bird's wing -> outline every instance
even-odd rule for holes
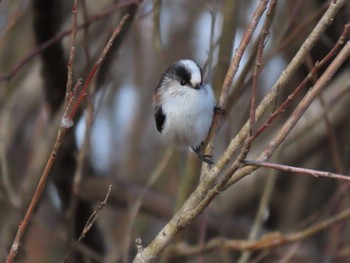
[[[161,106],[160,106],[156,108],[155,117],[156,124],[157,130],[161,133],[163,129],[166,117],[166,116],[163,111]]]

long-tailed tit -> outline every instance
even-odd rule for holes
[[[153,97],[153,106],[155,110],[155,119],[157,130],[161,133],[162,137],[171,144],[178,147],[188,147],[195,152],[200,159],[208,163],[213,163],[211,156],[206,156],[201,153],[201,146],[209,131],[213,117],[216,103],[214,94],[210,85],[203,83],[202,69],[196,63],[191,60],[180,60],[168,68],[163,75],[157,88],[155,89]]]

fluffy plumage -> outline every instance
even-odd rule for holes
[[[178,147],[190,147],[195,150],[203,141],[206,137],[210,128],[214,112],[215,104],[215,99],[212,88],[207,84],[203,83],[202,78],[202,70],[196,63],[190,60],[180,60],[167,69],[161,79],[159,84],[154,93],[153,100],[153,104],[155,111],[155,118],[157,129],[165,140]]]

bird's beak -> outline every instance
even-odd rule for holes
[[[195,87],[194,85],[194,89],[199,90],[202,86],[201,82],[199,85],[198,83]]]

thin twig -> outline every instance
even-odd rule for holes
[[[350,209],[348,209],[332,217],[297,232],[288,234],[283,234],[279,232],[274,232],[266,234],[257,240],[253,241],[228,239],[224,238],[215,238],[203,245],[199,246],[192,246],[182,243],[180,243],[170,248],[169,254],[171,254],[173,259],[184,257],[190,257],[209,252],[216,249],[223,249],[237,251],[257,251],[267,249],[269,249],[283,245],[304,240],[322,231],[350,218]]]
[[[104,200],[102,201],[97,209],[95,209],[86,222],[86,223],[78,239],[70,250],[67,254],[62,262],[63,263],[65,263],[69,261],[70,257],[75,249],[77,248],[80,242],[86,235],[94,224],[103,208],[106,206],[112,187],[112,185],[110,184],[106,195]]]
[[[343,63],[346,61],[350,54],[350,42],[348,41],[340,52],[332,62],[316,83],[313,88],[309,91],[294,111],[275,138],[269,143],[269,147],[264,151],[263,155],[265,155],[264,158],[269,157],[280,144],[289,133],[299,120],[311,103],[315,98],[328,84],[331,80],[334,75]]]
[[[125,14],[118,26],[114,29],[113,33],[106,45],[100,57],[93,67],[75,103],[69,115],[70,119],[74,120],[73,119],[80,105],[87,94],[87,89],[92,79],[99,68],[106,55],[108,51],[112,45],[114,40],[119,33],[127,19],[129,18],[129,14]]]
[[[350,176],[343,175],[330,172],[321,171],[312,169],[297,167],[286,165],[269,162],[259,161],[249,160],[245,160],[243,163],[248,166],[253,166],[270,168],[283,171],[311,175],[315,177],[324,177],[341,180],[344,181],[350,181]]]
[[[18,251],[19,246],[21,238],[23,235],[28,225],[33,213],[36,206],[40,198],[43,191],[50,171],[56,158],[57,153],[59,148],[66,133],[67,129],[61,126],[58,132],[58,134],[52,150],[48,160],[38,184],[29,206],[23,219],[19,225],[17,233],[6,262],[8,263],[12,263]]]
[[[255,240],[259,235],[262,227],[265,220],[266,210],[268,210],[268,208],[271,198],[276,182],[276,171],[272,170],[268,175],[268,176],[265,183],[263,192],[260,199],[259,206],[257,212],[255,216],[254,222],[250,230],[250,232],[248,238],[249,241]],[[251,256],[251,252],[249,251],[245,251],[240,257],[237,263],[244,263],[249,262],[250,256]]]
[[[6,152],[7,148],[7,138],[6,138],[8,133],[7,129],[4,127],[8,127],[10,122],[10,114],[8,110],[4,110],[2,115],[1,124],[2,127],[0,131],[0,141],[3,143],[0,143],[0,165],[1,181],[3,185],[4,192],[5,192],[11,204],[15,207],[19,207],[21,203],[20,200],[16,194],[16,192],[11,183],[11,179]]]
[[[7,81],[11,80],[17,73],[35,57],[55,43],[72,33],[72,29],[68,29],[59,33],[55,36],[49,40],[42,44],[36,48],[28,55],[8,72],[7,74],[0,76],[0,82]],[[77,30],[80,30],[84,28],[88,27],[92,24],[97,21],[113,14],[117,10],[125,6],[140,2],[140,0],[129,0],[129,1],[118,3],[101,13],[97,15],[92,16],[90,20],[85,23],[78,25]]]
[[[335,167],[335,169],[337,173],[341,173],[343,170],[343,165],[341,159],[341,155],[340,150],[338,147],[338,145],[334,129],[331,124],[329,113],[326,109],[327,107],[326,102],[324,98],[323,93],[321,93],[318,98],[318,100],[323,109],[324,114],[322,114],[322,118],[324,123],[325,124],[329,139],[330,142],[331,154]],[[310,72],[311,72],[312,69],[314,64],[312,59],[311,54],[309,54],[306,60],[306,65]],[[316,82],[319,77],[317,73],[313,78],[313,84]]]
[[[249,124],[245,124],[238,136],[231,142],[229,147],[218,161],[215,166],[208,171],[203,167],[202,172],[201,181],[195,190],[180,209],[158,234],[151,243],[136,255],[134,262],[143,262],[141,263],[155,262],[158,258],[160,254],[171,241],[177,233],[193,221],[213,199],[219,193],[228,185],[226,180],[235,181],[239,178],[240,172],[248,167],[242,167],[241,158],[246,155],[244,149],[241,151],[240,158],[229,168],[227,173],[220,179],[221,183],[217,184],[213,189],[213,185],[222,171],[230,160],[237,148],[241,146],[243,142],[247,140],[244,147],[249,149],[250,141],[247,137],[249,130]],[[338,0],[336,3],[332,2],[329,8],[321,20],[302,46],[300,50],[272,89],[272,92],[267,95],[257,109],[256,117],[258,120],[274,101],[277,95],[277,91],[284,86],[304,60],[305,56],[311,49],[331,22],[338,10],[345,4],[346,0]],[[257,11],[252,22],[235,54],[223,86],[222,94],[218,104],[225,109],[227,96],[230,92],[232,81],[240,63],[241,58],[249,42],[253,32],[249,30],[255,30],[255,25],[259,16]],[[343,61],[347,55],[343,49],[328,69],[322,76],[319,82],[315,85],[314,89],[321,90],[328,82]],[[221,117],[216,114],[214,118],[206,149],[206,153],[211,152],[211,148]],[[262,8],[261,13],[265,10],[265,2],[261,0],[257,9]],[[300,107],[309,106],[306,102]],[[300,110],[296,115],[301,114]],[[234,178],[231,177],[233,173]]]
[[[206,195],[217,177],[212,176],[207,176],[207,173],[203,172],[206,168],[203,166],[201,180],[201,182],[182,207],[169,222],[159,233],[151,243],[141,251],[143,252],[137,254],[133,262],[155,262],[161,253],[179,231],[194,220],[212,200],[212,198],[216,195],[215,191],[220,191],[229,179],[231,175],[222,179],[221,183],[217,184],[217,188],[211,192],[210,198]],[[266,7],[268,1],[264,0],[261,0],[254,13],[250,24],[247,29],[239,46],[233,58],[223,85],[222,94],[218,105],[223,108],[225,107],[228,96],[233,79],[238,69],[242,57],[248,45]],[[212,143],[221,118],[217,113],[214,118],[206,149],[206,153],[211,152],[210,146]],[[247,153],[243,148],[242,153],[242,161]],[[236,162],[237,166],[237,170],[242,164],[240,162]],[[249,141],[245,146],[248,149],[250,145]],[[203,197],[207,199],[203,202],[201,202]],[[215,167],[211,169],[217,169]]]
[[[260,154],[256,161],[267,161],[272,155],[278,147],[285,139],[290,132],[291,131],[307,109],[311,103],[328,84],[341,65],[347,60],[350,55],[350,42],[348,41],[343,48],[313,87],[305,96],[293,112],[289,119],[285,123],[276,135],[269,143],[265,150]],[[234,175],[230,181],[227,186],[228,187],[252,172],[257,168],[255,167],[243,167],[239,172]],[[231,171],[228,170],[226,173]]]
[[[289,29],[289,27],[286,27],[284,31],[281,35],[279,40],[276,41],[276,43],[279,43],[273,51],[270,56],[276,55],[277,54],[286,49],[297,37],[298,36],[303,34],[303,31],[307,29],[310,24],[320,17],[329,6],[329,2],[325,1],[324,5],[322,5],[314,12],[308,15],[304,21],[301,22],[303,23],[298,23],[297,27],[293,29]],[[295,14],[291,15],[292,19],[297,21],[299,16],[296,12]],[[292,21],[288,22],[291,23]]]
[[[334,17],[340,9],[348,0],[339,0],[336,2],[332,2],[326,12],[302,45],[298,51],[271,89],[271,91],[267,94],[259,105],[256,111],[256,120],[259,120],[263,115],[273,104],[279,93],[285,86],[292,76],[304,61],[305,57],[316,43],[331,23]],[[217,176],[219,171],[227,165],[234,153],[242,144],[248,135],[249,133],[249,122],[247,122],[241,129],[226,149],[215,165],[208,173],[212,176]]]
[[[232,59],[221,89],[221,94],[218,105],[220,108],[225,109],[231,90],[232,83],[235,76],[237,72],[242,58],[251,40],[257,26],[268,4],[268,0],[260,0],[259,4],[256,9],[253,15],[247,30],[246,30],[238,47]],[[212,147],[221,119],[221,114],[216,113],[214,116],[211,128],[208,135],[207,144],[205,150],[205,154],[211,155],[212,151]],[[201,178],[206,175],[208,165],[203,164],[203,166]]]
[[[336,129],[332,126],[329,114],[329,112],[324,111],[323,117],[329,138],[331,150],[331,154],[334,164],[336,173],[340,173],[344,171],[344,165],[341,156],[342,155],[339,147],[339,143],[335,130]],[[324,109],[328,108],[327,107],[323,94],[320,94],[319,99],[320,103],[323,108]]]
[[[45,186],[45,184],[55,161],[56,156],[64,138],[67,131],[71,126],[71,121],[74,117],[76,110],[67,115],[67,109],[70,108],[69,102],[62,117],[62,122],[60,127],[52,150],[36,189],[29,206],[23,219],[19,225],[18,230],[6,262],[8,263],[12,263],[18,251],[19,246],[21,238],[26,230],[35,208],[37,205]],[[94,74],[97,70],[99,65],[105,56],[111,44],[111,41],[109,41],[107,47],[103,50],[103,54],[98,61],[97,66],[95,65],[87,80],[84,85],[85,89],[84,93],[85,92]],[[125,15],[120,23],[116,28],[113,33],[111,39],[115,38],[125,20],[127,19],[128,15]],[[81,96],[82,92],[79,97],[80,99],[73,105],[77,108],[82,101],[84,96]],[[66,116],[70,116],[69,117],[68,121]]]
[[[209,192],[218,175],[226,165],[230,159],[237,145],[233,142],[226,151],[213,168],[202,174],[200,183],[182,207],[159,233],[151,243],[135,256],[134,262],[155,262],[160,254],[178,232],[195,219],[211,201],[213,197],[217,195],[223,188],[227,186],[227,178],[231,178],[232,174],[224,174],[222,183],[218,184]],[[324,16],[304,44],[288,68],[288,72],[284,72],[281,78],[277,83],[272,93],[264,99],[262,104],[257,108],[257,118],[260,118],[263,113],[274,99],[280,86],[284,86],[292,75],[301,64],[305,55],[313,46],[330,23],[334,16],[346,0],[340,0],[336,3],[332,3]],[[251,37],[252,32],[248,32],[242,42],[243,43],[238,50],[235,55],[225,82],[219,106],[225,106],[225,101],[227,98],[234,75],[237,70],[243,52]],[[214,119],[209,137],[207,148],[211,146],[220,118],[217,114]],[[332,76],[338,68],[340,62],[339,58],[336,64],[329,68],[330,72],[324,74],[324,78]],[[238,139],[245,140],[247,136],[248,126],[244,127]],[[241,168],[241,164],[236,162],[230,167],[229,171],[234,172]],[[324,80],[319,83],[319,89],[328,83],[330,79]],[[265,2],[261,2],[258,8],[263,6],[262,13],[265,9]],[[254,25],[258,21],[253,21],[250,25]],[[238,179],[236,176],[233,181]],[[248,31],[253,28],[249,27]]]
[[[66,88],[65,107],[66,107],[70,100],[72,86],[73,80],[73,70],[75,54],[75,44],[76,40],[77,24],[77,0],[75,0],[73,5],[73,9],[72,11],[73,15],[71,31],[71,35],[70,52],[69,59],[67,65],[67,81]]]
[[[256,106],[256,102],[258,86],[258,82],[261,71],[262,60],[264,49],[271,25],[274,15],[278,0],[272,0],[269,5],[269,6],[268,10],[266,14],[266,18],[260,34],[257,52],[256,57],[255,65],[253,73],[253,86],[251,98],[250,109],[250,135],[252,135],[255,124]]]
[[[88,90],[87,104],[85,112],[86,112],[84,122],[85,120],[85,128],[83,137],[83,141],[78,154],[77,159],[77,163],[74,175],[73,180],[72,192],[73,194],[71,198],[67,209],[66,210],[66,214],[67,218],[73,221],[75,217],[78,200],[77,196],[80,191],[80,187],[83,175],[83,171],[85,163],[86,157],[90,149],[91,127],[92,129],[93,120],[94,106],[95,106],[93,98],[93,94],[95,94],[95,84],[93,87]],[[71,224],[72,228],[74,227],[74,224]],[[75,231],[71,231],[72,233]],[[76,96],[73,97],[76,98]]]
[[[163,43],[161,33],[161,18],[160,20],[162,5],[162,1],[160,0],[153,0],[153,3],[154,9],[152,13],[153,15],[153,30],[152,34],[153,46],[157,55],[159,55],[156,57],[160,57],[161,61],[161,64],[163,64],[164,55],[163,54]]]
[[[146,195],[149,191],[150,189],[162,174],[168,163],[171,158],[173,151],[172,149],[168,149],[159,163],[149,178],[147,184],[142,191],[130,209],[129,220],[125,237],[124,245],[123,262],[127,263],[129,260],[130,250],[129,252],[132,235],[132,231],[136,221],[139,212]]]
[[[84,29],[84,49],[86,60],[86,64],[90,67],[91,60],[90,49],[89,43],[90,43],[89,29],[90,28],[86,27]],[[83,16],[84,22],[85,25],[87,23],[89,19],[88,10],[86,4],[86,0],[80,0],[82,9]]]
[[[313,80],[320,68],[324,65],[329,62],[331,58],[335,56],[341,46],[343,45],[346,38],[350,30],[350,24],[344,25],[344,29],[340,37],[337,42],[334,46],[329,52],[320,62],[316,62],[313,68],[308,75],[298,86],[293,92],[292,94],[288,96],[286,100],[272,113],[262,126],[258,129],[254,135],[254,139],[260,135],[272,122],[278,115],[282,113],[298,93],[305,88],[308,83]]]

